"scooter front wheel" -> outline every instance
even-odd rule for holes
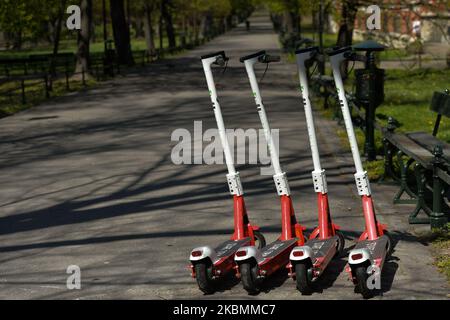
[[[265,238],[261,232],[259,231],[253,231],[254,239],[256,243],[257,241],[257,248],[260,249],[261,249],[266,246],[266,242]]]
[[[241,280],[243,284],[244,289],[250,294],[254,295],[259,293],[260,291],[260,282],[258,278],[258,268],[259,270],[257,263],[253,261],[249,261],[251,262],[247,262],[240,264],[239,268],[241,276]]]
[[[207,294],[211,294],[215,292],[215,283],[212,277],[212,264],[207,262],[200,262],[195,265],[195,271],[197,283],[199,288],[203,293]]]
[[[298,263],[295,265],[295,269],[296,279],[297,289],[303,294],[311,294],[313,290],[312,286],[311,275],[312,270],[304,263]]]
[[[364,266],[360,266],[355,269],[356,285],[358,292],[362,295],[364,299],[368,299],[372,297],[373,297],[373,291],[368,288],[367,283],[368,275],[365,267]]]

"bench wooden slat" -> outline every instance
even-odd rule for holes
[[[450,177],[448,173],[440,168],[437,168],[437,174],[439,178],[447,184],[450,185]]]
[[[438,144],[442,146],[444,155],[443,156],[446,161],[450,162],[450,144],[446,143],[442,141],[436,137],[428,133],[424,132],[415,132],[406,134],[409,137],[416,142],[421,146],[431,152],[433,152],[434,147]]]
[[[431,167],[431,163],[434,157],[431,152],[427,150],[423,147],[407,136],[403,134],[399,134],[390,132],[385,132],[385,136],[396,148],[400,150],[408,156],[415,159],[418,162],[425,168],[430,169]]]

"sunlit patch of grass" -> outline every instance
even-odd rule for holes
[[[432,230],[431,232],[418,236],[423,240],[432,243],[432,253],[435,260],[434,264],[438,269],[442,273],[446,276],[448,284],[450,284],[450,223],[447,223],[446,227],[442,229]]]
[[[30,49],[14,50],[8,50],[0,51],[0,58],[25,58],[30,55],[43,54],[52,54],[53,50],[53,45],[41,45],[43,46],[35,47]],[[61,41],[59,53],[76,53],[77,49],[77,40],[65,40]],[[144,39],[131,39],[131,47],[133,51],[147,50],[147,46]],[[90,53],[95,54],[104,53],[104,43],[105,42],[101,41],[90,43]],[[163,37],[163,48],[168,48],[168,41],[167,37]],[[159,38],[155,38],[155,45],[159,48]],[[177,39],[177,43],[181,43],[179,39]]]

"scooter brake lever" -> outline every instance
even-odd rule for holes
[[[229,58],[225,56],[219,56],[215,59],[217,60],[213,63],[219,66],[224,67],[227,61],[228,63],[229,59]]]

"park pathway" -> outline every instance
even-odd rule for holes
[[[267,15],[256,15],[251,19],[252,29],[248,32],[241,26],[201,47],[173,59],[159,62],[94,89],[66,96],[0,121],[0,282],[0,298],[79,299],[246,299],[360,299],[344,272],[345,258],[335,262],[323,280],[323,292],[303,298],[296,290],[294,283],[280,274],[269,282],[264,293],[250,298],[239,285],[227,287],[213,296],[202,296],[187,270],[189,251],[196,245],[218,243],[228,237],[232,221],[232,204],[225,181],[225,165],[174,165],[171,159],[172,148],[177,144],[170,138],[175,129],[186,129],[193,133],[194,121],[203,121],[203,130],[216,127],[198,56],[210,51],[225,50],[232,58],[227,71],[219,80],[221,101],[227,128],[261,128],[244,69],[236,60],[240,56],[261,49],[279,54],[278,42]],[[310,178],[312,168],[304,118],[298,93],[294,64],[285,62],[271,66],[261,86],[272,127],[280,130],[281,162],[290,179],[296,213],[301,223],[312,229],[316,222],[316,201]],[[446,298],[448,288],[444,279],[433,266],[429,249],[412,235],[404,211],[389,204],[394,188],[376,185],[373,189],[380,220],[389,225],[398,243],[392,258],[386,264],[382,299]],[[319,118],[319,138],[325,166],[328,171],[331,208],[337,224],[342,226],[349,248],[363,227],[360,202],[353,184],[351,159],[336,136],[336,123]],[[252,220],[261,227],[270,242],[279,233],[279,204],[270,176],[259,176],[259,165],[239,166],[247,197],[247,204]],[[81,267],[81,290],[70,291],[66,288],[67,268],[70,264]],[[201,141],[201,137],[193,136],[194,141]]]

